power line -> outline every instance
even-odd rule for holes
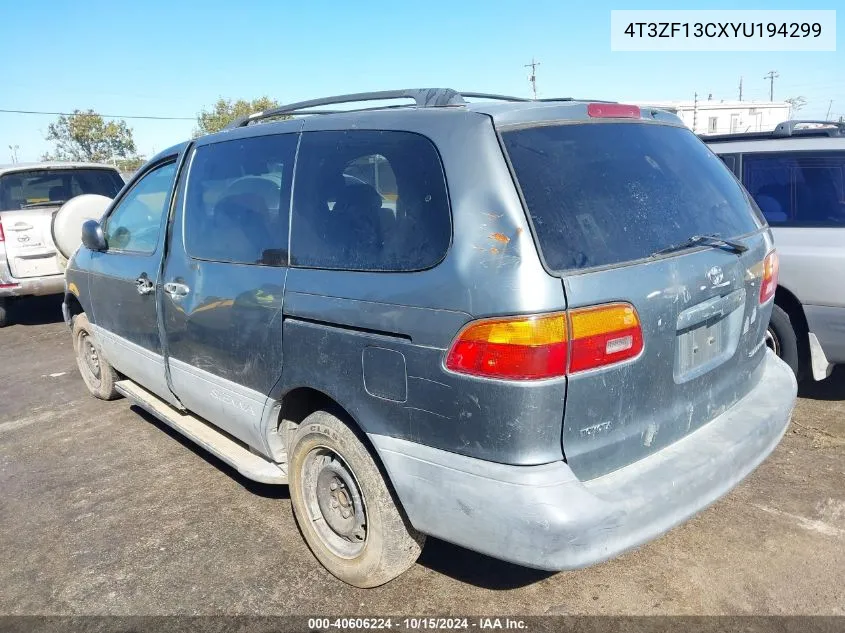
[[[779,77],[778,71],[772,70],[763,78],[765,79],[769,79],[770,83],[769,97],[769,101],[772,102],[773,100],[773,91],[774,79]]]
[[[536,101],[537,97],[536,76],[536,67],[540,65],[540,62],[536,62],[532,56],[532,63],[524,65],[526,68],[531,67],[531,73],[529,77],[529,81],[532,86],[533,96]]]
[[[59,112],[33,111],[6,109],[0,109],[0,113],[24,114],[39,115],[61,116],[90,115],[99,116],[103,118],[124,119],[166,120],[174,120],[195,121],[196,117],[178,117],[134,115],[121,115],[101,114],[94,112],[72,112],[74,113]]]

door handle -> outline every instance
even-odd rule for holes
[[[187,285],[182,283],[176,282],[166,282],[163,287],[165,292],[174,297],[178,297],[187,295],[190,289]]]
[[[144,274],[136,279],[136,288],[138,293],[142,295],[150,294],[154,291],[155,287],[152,281]]]

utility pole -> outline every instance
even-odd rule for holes
[[[739,100],[741,103],[743,96],[743,79],[744,78],[740,77],[739,84]]]
[[[695,92],[694,95],[693,121],[693,125],[692,127],[693,133],[696,133],[697,121],[697,103],[698,101],[697,96],[697,92]]]
[[[774,80],[780,76],[777,71],[771,70],[764,78],[770,80],[770,102],[773,102],[773,88]]]
[[[529,81],[532,86],[533,97],[536,101],[537,97],[536,76],[536,67],[540,65],[540,63],[535,61],[532,56],[532,63],[524,65],[527,68],[531,67],[531,72],[529,77]]]

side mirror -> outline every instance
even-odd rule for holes
[[[88,220],[82,224],[82,242],[85,247],[92,251],[98,252],[107,250],[107,245],[101,225],[95,220]]]

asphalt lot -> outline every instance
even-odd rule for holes
[[[845,371],[839,370],[827,381],[803,389],[790,430],[778,449],[746,482],[712,508],[660,539],[618,559],[583,571],[550,574],[514,567],[430,538],[420,562],[396,581],[374,590],[356,590],[334,579],[313,559],[295,525],[285,488],[253,484],[122,399],[108,404],[90,397],[77,373],[69,333],[61,318],[58,300],[49,297],[20,304],[17,324],[0,331],[0,614],[262,614],[341,615],[432,614],[845,614]]]

